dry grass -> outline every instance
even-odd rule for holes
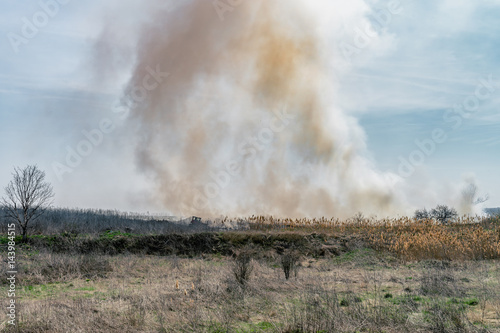
[[[395,263],[391,258],[381,257],[369,250],[358,250],[336,258],[326,259],[304,258],[300,274],[286,280],[280,264],[281,256],[254,260],[252,276],[243,289],[232,274],[233,258],[214,255],[196,258],[132,255],[107,256],[99,258],[110,266],[105,274],[90,277],[78,270],[69,270],[66,275],[43,275],[41,267],[47,267],[55,262],[87,262],[62,253],[56,259],[48,254],[36,254],[22,259],[26,264],[19,285],[21,289],[18,332],[289,332],[479,332],[482,325],[488,326],[491,333],[500,329],[500,267],[496,261],[482,262],[444,263],[440,261],[427,261],[409,264]],[[41,273],[37,279],[26,273],[33,269]],[[4,322],[0,328],[7,332],[11,331]],[[3,299],[0,307],[5,308],[7,302]]]

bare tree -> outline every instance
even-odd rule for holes
[[[490,199],[488,194],[487,194],[483,197],[479,197],[477,196],[478,188],[476,184],[472,183],[469,183],[462,191],[462,199],[464,203],[465,204],[471,206],[480,204],[485,202]]]
[[[458,215],[457,211],[453,208],[451,208],[445,205],[438,205],[436,208],[432,209],[431,213],[431,217],[435,219],[439,222],[443,224],[446,224],[456,218]]]
[[[414,218],[418,220],[423,220],[432,218],[430,212],[428,211],[424,208],[425,209],[417,210],[416,210],[414,214]]]
[[[456,210],[445,205],[439,205],[429,211],[424,208],[420,210],[416,210],[414,214],[414,218],[418,220],[434,219],[443,224],[445,224],[451,221],[456,218],[458,214]]]
[[[2,198],[0,202],[4,207],[7,217],[15,221],[21,230],[23,242],[26,242],[28,228],[30,223],[40,217],[52,203],[52,199],[54,195],[52,186],[47,182],[45,182],[45,172],[41,171],[36,165],[28,165],[23,169],[16,167],[13,173],[13,178],[5,189],[6,196]]]

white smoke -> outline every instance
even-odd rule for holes
[[[344,111],[337,101],[338,86],[350,69],[350,63],[340,45],[355,34],[358,27],[369,28],[372,23],[366,16],[371,8],[363,1],[308,1],[304,0],[270,1],[260,0],[224,2],[228,7],[215,8],[212,1],[192,0],[173,7],[173,3],[154,1],[143,4],[147,19],[142,20],[133,56],[135,60],[130,78],[123,93],[122,103],[129,111],[127,127],[136,138],[136,159],[139,170],[153,178],[151,198],[165,209],[180,215],[231,215],[270,214],[286,217],[305,216],[350,216],[358,212],[383,216],[411,212],[405,194],[413,191],[397,174],[378,171],[367,157],[365,134],[355,118]],[[392,36],[371,28],[369,41],[356,56],[363,62],[363,52],[382,52]],[[119,24],[108,26],[99,43],[104,46]],[[95,63],[110,62],[102,51]]]

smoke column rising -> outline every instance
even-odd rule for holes
[[[136,62],[123,96],[131,96],[153,68],[170,74],[159,86],[149,92],[144,103],[132,104],[124,98],[124,105],[132,105],[127,121],[137,132],[136,156],[139,169],[154,179],[153,197],[166,209],[177,214],[209,216],[220,215],[274,214],[285,217],[308,216],[349,216],[359,211],[369,214],[394,214],[401,203],[395,187],[398,176],[377,172],[364,157],[365,137],[356,120],[342,111],[335,103],[336,83],[327,64],[337,56],[334,45],[328,46],[316,27],[314,12],[309,10],[306,1],[243,1],[220,19],[211,1],[193,0],[174,10],[168,10],[157,3],[149,4],[152,15],[142,28],[136,50]]]

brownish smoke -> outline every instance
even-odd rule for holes
[[[153,16],[143,29],[137,47],[137,60],[125,96],[131,96],[135,87],[142,85],[149,68],[157,68],[170,74],[159,86],[148,92],[146,100],[132,106],[128,120],[138,133],[137,160],[141,170],[151,175],[155,181],[154,197],[166,209],[178,214],[217,215],[273,214],[283,216],[344,216],[360,211],[368,213],[389,213],[393,208],[393,194],[384,177],[376,173],[359,153],[363,146],[362,132],[354,120],[344,114],[331,103],[335,92],[324,62],[324,48],[315,32],[313,17],[309,17],[299,1],[269,1],[261,0],[243,1],[220,19],[211,1],[195,0],[182,7],[172,11],[155,7]],[[247,138],[260,138],[254,146]],[[228,164],[239,171],[230,174]]]

